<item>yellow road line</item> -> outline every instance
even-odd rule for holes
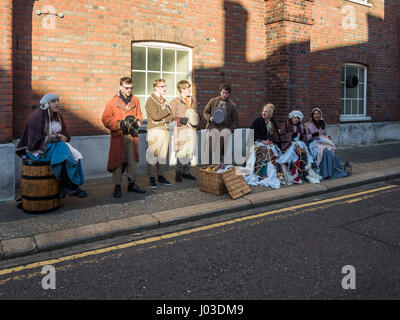
[[[234,219],[213,224],[194,228],[168,234],[148,238],[127,243],[104,248],[71,255],[55,259],[52,259],[6,269],[0,270],[0,276],[4,275],[41,267],[47,265],[52,265],[67,261],[83,258],[94,255],[101,254],[131,247],[156,242],[165,239],[173,238],[202,231],[204,231],[241,222],[259,218],[271,215],[288,211],[292,211],[312,206],[338,201],[356,197],[363,195],[386,190],[397,187],[397,185],[390,185],[388,186],[382,187],[352,194],[303,204],[293,206],[239,218]],[[358,198],[353,201],[359,201],[362,199]]]

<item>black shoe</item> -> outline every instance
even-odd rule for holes
[[[115,190],[114,188],[113,196],[116,198],[120,198],[122,194],[121,191],[121,185],[115,185]]]
[[[193,176],[189,173],[190,174],[182,175],[183,179],[184,178],[192,180],[196,180],[196,177]]]
[[[71,196],[77,196],[78,194],[78,190],[80,190],[79,188],[75,189],[70,189],[66,187],[62,187],[60,190],[59,195],[59,199],[61,199],[65,198],[66,195]]]
[[[155,179],[156,178],[150,177],[150,182],[149,187],[153,189],[156,189],[157,187]]]
[[[66,192],[64,188],[61,188],[59,194],[58,198],[61,199],[65,198],[66,194]]]
[[[166,178],[162,176],[158,176],[158,182],[161,183],[166,186],[172,186],[172,182],[171,184]]]
[[[132,182],[128,184],[128,189],[127,191],[129,192],[144,193],[147,191],[141,189],[136,185]]]
[[[87,192],[83,190],[78,187],[77,189],[76,196],[79,198],[84,198],[88,196]]]

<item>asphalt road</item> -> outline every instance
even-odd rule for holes
[[[73,251],[55,252],[35,258],[47,260],[40,265],[30,265],[26,259],[19,270],[0,268],[0,299],[179,299],[235,300],[262,299],[400,299],[400,187],[397,181],[390,181],[328,195],[310,198],[273,207],[265,207],[247,212],[250,216],[244,219],[234,220],[235,215],[222,217],[229,220],[222,222],[219,218],[168,228],[162,236],[154,234],[140,234],[77,248]],[[55,269],[55,289],[43,289],[42,284],[51,284],[50,275],[40,273],[44,264],[52,265]],[[354,272],[346,271],[345,266],[352,266]],[[126,242],[124,248],[115,246]],[[342,284],[352,287],[344,290]],[[105,246],[106,250],[94,251]],[[65,261],[57,260],[62,255]]]

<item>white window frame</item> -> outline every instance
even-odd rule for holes
[[[370,121],[371,119],[372,118],[366,115],[367,103],[367,74],[368,70],[367,66],[361,64],[351,63],[345,63],[341,66],[346,69],[347,66],[352,67],[363,68],[364,70],[364,80],[363,78],[364,88],[363,96],[364,98],[363,113],[361,114],[341,114],[340,117],[340,121]],[[346,81],[341,81],[341,85],[344,86],[343,91],[345,93],[345,89]],[[343,96],[341,96],[341,105],[343,100],[346,100],[351,98],[346,98]],[[346,74],[343,76],[342,74],[341,77],[342,79],[346,79]],[[357,100],[360,98],[352,98],[352,100]],[[357,97],[359,96],[358,94]]]
[[[149,72],[147,68],[148,64],[148,48],[167,49],[174,50],[187,51],[188,53],[188,81],[192,84],[192,48],[181,45],[171,43],[159,42],[132,42],[132,47],[142,47],[146,48],[146,57],[145,70],[140,70],[131,68],[131,73],[136,72],[141,72],[145,71],[145,86],[146,94],[133,94],[138,97],[144,97],[147,101],[147,99],[153,92],[153,88],[148,88],[148,72]],[[164,74],[187,74],[182,72],[177,72],[176,68],[177,66],[177,55],[175,51],[175,68],[174,72],[167,72],[162,70],[163,65],[162,61],[163,57],[163,52],[161,49],[160,74],[162,79]],[[180,96],[175,82],[174,87],[174,96],[169,95],[165,95],[165,98],[169,101],[178,96]],[[142,112],[146,119],[144,106],[145,105],[141,106]],[[155,72],[152,69],[151,72]]]
[[[362,5],[369,6],[367,7],[372,7],[372,0],[345,0],[347,1],[355,3]]]

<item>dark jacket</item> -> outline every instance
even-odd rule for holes
[[[256,141],[260,141],[269,140],[271,141],[279,147],[281,146],[281,142],[280,135],[278,129],[278,127],[274,119],[272,117],[270,120],[272,131],[272,133],[268,132],[267,127],[266,129],[265,120],[261,117],[257,117],[253,122],[250,129],[254,129],[254,140]]]
[[[220,96],[210,99],[203,111],[203,115],[207,122],[206,129],[210,130],[214,128],[221,130],[225,128],[228,128],[232,130],[239,128],[239,118],[237,106],[231,99],[228,99],[226,106],[226,118],[224,122],[220,124],[215,123],[210,121],[210,119],[213,115],[216,108],[219,104],[222,99]]]

